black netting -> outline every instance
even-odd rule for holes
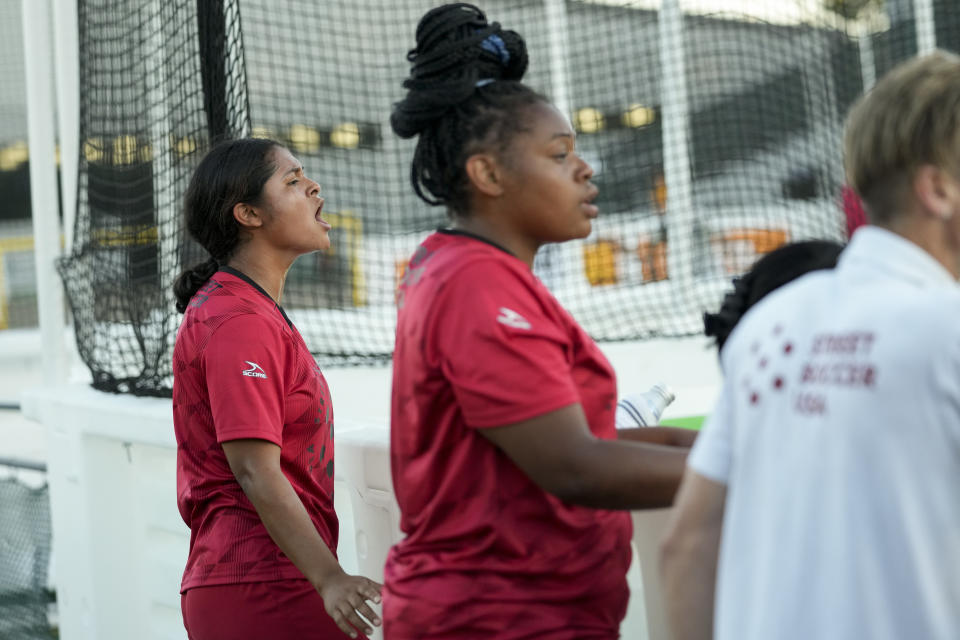
[[[182,263],[194,262],[199,253],[186,238],[180,224],[180,198],[196,161],[215,136],[242,135],[249,131],[237,3],[182,0],[157,2],[79,1],[81,111],[80,116],[81,146],[78,207],[73,248],[60,267],[73,313],[79,354],[91,369],[95,388],[145,395],[166,395],[171,388],[171,345],[180,318],[174,309],[170,286]]]
[[[391,105],[402,97],[414,28],[424,11],[438,2],[366,0],[272,3],[265,0],[195,1],[80,0],[82,157],[75,245],[61,267],[74,314],[78,345],[98,388],[144,394],[169,394],[171,383],[170,358],[178,320],[168,288],[180,269],[205,257],[182,234],[179,200],[191,170],[215,137],[253,134],[284,141],[323,187],[334,232],[330,252],[301,257],[288,274],[283,303],[322,365],[389,359],[393,341],[393,290],[411,252],[425,235],[445,221],[445,213],[417,201],[407,180],[414,142],[396,139],[388,124]],[[597,340],[626,340],[699,333],[701,311],[717,307],[731,276],[746,269],[757,256],[789,240],[844,237],[844,216],[840,206],[842,120],[851,102],[878,76],[928,42],[956,51],[960,29],[960,8],[954,0],[790,0],[756,4],[751,14],[691,12],[674,21],[652,1],[492,0],[480,3],[489,16],[526,37],[531,63],[525,80],[571,114],[582,152],[596,168],[602,214],[590,239],[542,249],[536,265],[537,273]],[[931,9],[935,20],[924,22],[915,4]]]
[[[19,471],[17,463],[0,461],[0,637],[22,640],[47,640],[58,637],[51,624],[50,608],[53,598],[48,579],[51,547],[51,532],[48,488],[44,485],[36,488],[9,475]]]

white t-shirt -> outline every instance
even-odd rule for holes
[[[813,272],[773,293],[746,314],[725,346],[722,359],[725,376],[723,392],[695,445],[688,464],[701,475],[728,486],[719,562],[714,626],[716,640],[960,639],[960,285],[928,254],[902,237],[876,227],[859,229],[835,270]]]

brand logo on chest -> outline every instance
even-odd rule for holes
[[[241,372],[243,376],[259,378],[263,379],[267,379],[267,376],[260,365],[250,361],[244,361],[250,368],[246,369]]]

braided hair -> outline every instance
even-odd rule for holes
[[[703,318],[705,335],[716,339],[718,351],[722,349],[734,328],[746,312],[764,297],[776,289],[811,271],[835,267],[840,253],[845,245],[825,240],[811,240],[788,244],[768,253],[759,259],[748,272],[733,280],[734,289],[725,296],[720,309],[717,313],[705,313]]]
[[[173,284],[177,311],[184,313],[192,297],[220,267],[231,258],[241,241],[239,225],[232,214],[235,204],[244,203],[257,206],[262,198],[264,186],[277,167],[272,153],[283,145],[273,140],[248,138],[223,142],[212,148],[195,169],[184,196],[184,212],[185,226],[190,236],[210,253],[208,259],[183,271]]]
[[[481,10],[472,4],[456,3],[437,7],[424,14],[416,30],[416,47],[408,52],[407,58],[412,64],[410,75],[403,83],[408,92],[405,98],[394,105],[390,120],[393,131],[403,139],[419,136],[411,168],[411,182],[416,194],[429,205],[445,205],[451,214],[467,215],[470,203],[469,181],[465,168],[467,158],[474,153],[487,150],[504,153],[515,134],[525,130],[526,120],[521,112],[529,106],[547,101],[545,97],[520,82],[528,63],[526,46],[521,36],[513,31],[502,29],[498,22],[489,23]]]

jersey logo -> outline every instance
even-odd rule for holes
[[[250,377],[253,377],[265,379],[268,377],[267,376],[261,367],[257,364],[253,362],[249,361],[245,361],[246,364],[250,365],[250,368],[242,371],[242,375]]]
[[[515,328],[529,330],[533,326],[525,318],[518,313],[506,307],[502,307],[499,309],[500,313],[495,320],[505,325]]]

